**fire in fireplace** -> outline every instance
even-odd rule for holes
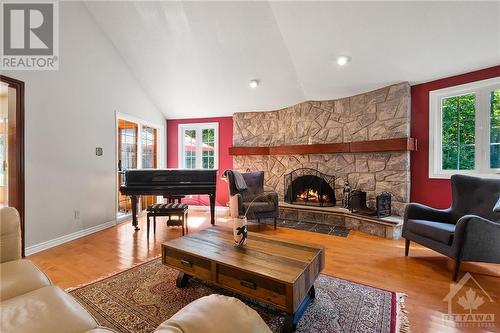
[[[296,204],[322,206],[334,206],[336,202],[334,189],[335,185],[335,176],[323,174],[317,170],[309,168],[300,168],[302,169],[297,169],[284,176],[285,188],[285,201],[289,203]]]

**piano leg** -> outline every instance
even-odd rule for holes
[[[212,194],[208,197],[210,197],[210,205],[211,223],[213,225],[215,225],[215,194]]]
[[[136,231],[141,229],[138,227],[137,213],[138,197],[139,196],[133,195],[129,198],[131,198],[132,214],[132,226],[136,227],[135,228],[135,232]]]

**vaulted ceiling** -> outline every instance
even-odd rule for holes
[[[413,84],[500,64],[500,2],[316,2],[312,1],[296,2],[237,1],[231,2],[98,2],[90,1],[85,4],[100,27],[114,45],[146,92],[167,118],[185,118],[230,115],[235,112],[279,109],[305,100],[321,100],[345,97],[402,81],[408,81]],[[339,67],[334,60],[340,55],[348,55],[352,60],[347,66]],[[259,79],[260,85],[253,90],[248,84],[251,79]]]

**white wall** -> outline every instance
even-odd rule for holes
[[[25,126],[26,136],[26,243],[28,247],[105,223],[116,220],[115,112],[125,113],[165,127],[165,119],[145,94],[115,49],[95,23],[85,6],[78,2],[60,2],[60,62],[59,71],[14,71],[1,73],[25,82],[26,94]],[[94,154],[97,146],[104,148],[104,155],[99,157]],[[74,210],[80,210],[80,219],[74,219]]]

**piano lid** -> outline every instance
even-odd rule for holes
[[[217,169],[129,169],[123,171],[122,186],[147,185],[167,185],[198,184],[215,185],[217,178]]]

